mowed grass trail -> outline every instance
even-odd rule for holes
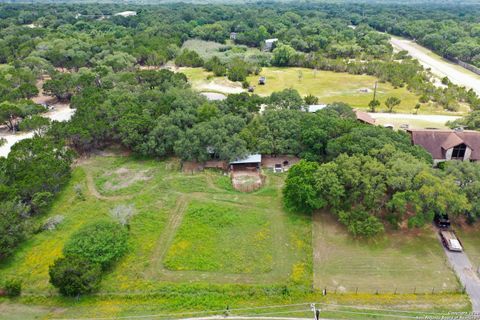
[[[219,271],[234,273],[258,273],[271,271],[273,267],[273,257],[270,252],[274,250],[270,224],[271,219],[265,210],[255,208],[211,202],[206,203],[194,200],[189,205],[182,224],[175,237],[175,241],[168,251],[164,265],[171,270],[186,270]]]
[[[344,227],[338,223],[332,215],[325,213],[314,216],[314,245],[316,249],[314,261],[314,282],[317,289],[326,288],[330,291],[351,292],[381,293],[414,293],[453,292],[461,289],[456,277],[447,262],[440,244],[434,231],[427,228],[423,230],[389,232],[382,238],[369,241],[355,239],[349,235]]]
[[[179,285],[194,283],[240,284],[245,283],[276,285],[286,284],[307,285],[311,282],[311,221],[309,217],[285,212],[282,208],[279,189],[284,180],[274,176],[262,190],[249,194],[243,194],[233,190],[221,172],[210,171],[194,174],[185,174],[180,171],[180,163],[175,160],[162,161],[140,160],[129,157],[93,157],[75,167],[70,183],[55,202],[48,215],[39,218],[39,224],[49,217],[62,214],[66,219],[56,230],[41,232],[22,244],[15,255],[0,265],[0,278],[18,276],[24,281],[24,292],[34,294],[56,294],[56,290],[49,284],[48,267],[61,256],[64,244],[74,232],[86,224],[110,217],[111,210],[120,205],[133,206],[136,213],[130,224],[129,251],[103,279],[100,292],[128,293],[134,291],[150,291],[162,288],[168,283],[175,282]],[[178,215],[180,219],[175,231],[166,229],[167,223]],[[166,248],[158,248],[160,238],[167,233],[174,239],[173,243],[160,243]],[[176,212],[180,199],[185,202],[186,212]],[[85,199],[79,199],[76,190],[80,190]],[[167,251],[166,258],[156,253]]]
[[[192,174],[182,173],[178,159],[159,161],[122,156],[95,156],[76,164],[71,180],[47,214],[38,218],[38,225],[53,215],[62,215],[66,218],[55,230],[40,232],[24,243],[12,257],[0,264],[0,279],[16,276],[23,281],[23,297],[13,300],[0,297],[0,319],[68,318],[121,317],[225,309],[227,305],[233,308],[289,304],[316,301],[325,303],[429,311],[464,311],[470,308],[467,296],[455,292],[456,281],[450,270],[443,268],[443,255],[433,233],[420,235],[418,239],[397,233],[387,236],[388,241],[368,244],[353,240],[332,217],[323,221],[324,225],[312,225],[312,216],[284,211],[281,191],[286,174],[267,173],[266,185],[256,192],[242,193],[233,190],[229,178],[219,171],[208,171]],[[103,219],[110,219],[110,211],[120,205],[132,206],[136,213],[130,222],[128,253],[104,276],[98,294],[75,299],[62,298],[49,283],[48,268],[61,254],[65,242],[82,226]],[[437,287],[445,282],[448,293],[415,295],[365,294],[361,283],[387,288],[397,283],[420,283],[426,287]],[[332,286],[336,282],[350,291],[351,284],[360,286],[359,293],[333,293]],[[317,290],[328,285],[329,295],[323,295]],[[162,318],[178,318],[192,316],[187,314]],[[346,314],[331,314],[337,318]]]

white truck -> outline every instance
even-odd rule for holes
[[[458,252],[462,252],[463,250],[462,246],[460,242],[453,231],[449,230],[440,230],[439,233],[443,244],[448,250]]]

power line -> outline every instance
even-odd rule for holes
[[[421,315],[444,315],[444,313],[414,311],[365,307],[346,305],[333,304],[317,302],[317,304],[329,307],[338,307],[365,310],[380,311],[392,313],[399,313],[404,315],[402,315],[361,312],[342,310],[328,310],[328,312],[349,313],[390,317],[405,318],[418,318],[418,316],[411,316],[405,315],[405,313]],[[134,319],[176,317],[192,315],[219,314],[224,313],[227,309],[220,309],[218,310],[210,310],[186,312],[170,313],[164,313],[144,315],[120,316],[111,317],[83,318],[55,318],[58,320],[101,320],[124,319]],[[300,303],[296,304],[276,305],[236,308],[229,309],[230,312],[235,311],[245,311],[295,307],[304,306],[306,307],[311,305],[311,303]],[[311,311],[307,308],[306,308],[301,310],[280,311],[270,312],[259,312],[251,316],[270,315],[294,313],[307,312]],[[251,315],[241,315],[244,316],[249,316]]]
[[[220,313],[225,312],[225,308],[220,310],[212,310],[187,312],[164,314],[158,314],[130,316],[105,317],[101,317],[93,318],[92,317],[86,318],[55,318],[58,320],[100,320],[123,319],[138,319],[150,317],[169,317],[185,315],[190,315],[210,313]],[[297,304],[277,305],[254,307],[249,307],[229,309],[231,311],[259,310],[266,309],[288,307],[296,306],[309,305],[309,303],[301,303]]]

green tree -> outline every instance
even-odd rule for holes
[[[376,108],[381,105],[379,101],[375,99],[376,100],[371,100],[368,105],[369,107],[371,112],[376,112]]]
[[[271,106],[277,109],[281,109],[300,110],[304,109],[305,103],[301,97],[297,90],[289,88],[290,89],[285,89],[281,91],[271,93],[268,103],[270,107]]]
[[[339,221],[345,225],[349,231],[355,236],[367,237],[371,237],[375,236],[384,232],[384,227],[380,220],[376,217],[361,209],[354,209],[350,211],[341,211],[338,213]]]
[[[399,98],[395,97],[388,97],[385,102],[385,106],[386,106],[389,113],[393,112],[394,107],[400,104],[401,102],[401,100]]]
[[[36,135],[40,136],[44,134],[50,124],[50,119],[41,116],[35,115],[23,119],[22,121],[21,121],[19,126],[21,131],[33,131]]]
[[[60,143],[54,142],[50,139],[38,137],[17,142],[12,148],[5,163],[6,180],[6,184],[20,196],[24,201],[29,202],[37,192],[49,192],[54,193],[58,192],[61,188],[69,179],[71,170],[70,166],[72,162],[72,153],[68,150]]]
[[[325,205],[325,201],[320,198],[316,185],[315,175],[319,168],[318,163],[302,160],[289,169],[287,178],[285,182],[285,186],[283,190],[284,200],[286,207],[292,210],[309,213],[316,209],[318,209]]]
[[[29,207],[21,203],[13,201],[0,202],[0,261],[13,253],[18,244],[25,239],[29,229],[29,224],[27,220],[29,213]]]
[[[57,259],[49,269],[50,283],[59,289],[60,293],[65,296],[77,296],[94,292],[98,289],[101,278],[101,266],[81,258],[73,256],[63,258]]]
[[[319,98],[310,94],[306,96],[305,95],[304,100],[306,105],[314,105],[318,104],[319,100]]]
[[[18,125],[18,118],[19,118],[23,115],[21,109],[17,106],[14,104],[8,102],[4,102],[0,104],[0,122],[4,122],[7,126],[10,131],[15,131]]]
[[[229,64],[228,71],[227,75],[229,80],[234,81],[238,81],[242,82],[246,80],[247,76],[249,75],[251,66],[246,62],[239,58],[237,58],[232,60]]]
[[[116,223],[103,221],[90,224],[82,228],[71,237],[64,247],[63,252],[66,257],[73,256],[79,257],[83,260],[101,266],[102,270],[106,270],[126,252],[128,236],[127,230]]]
[[[72,75],[68,73],[57,73],[51,79],[46,81],[43,86],[43,91],[44,89],[45,94],[53,96],[60,100],[69,100],[75,92],[75,83]]]
[[[279,44],[273,51],[272,64],[276,66],[289,66],[297,55],[297,53],[294,48],[288,45],[283,44]]]

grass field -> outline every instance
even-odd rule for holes
[[[480,271],[480,231],[477,225],[473,227],[463,227],[465,228],[456,227],[455,230],[462,244],[467,255],[471,262],[473,267],[478,271]]]
[[[265,210],[260,210],[256,208],[225,204],[219,205],[212,202],[204,202],[192,201],[189,205],[182,224],[175,237],[174,243],[168,250],[164,264],[169,270],[189,270],[218,271],[232,273],[259,273],[271,271],[273,267],[273,256],[269,252],[273,252],[273,241],[270,222],[272,220]]]
[[[391,232],[380,239],[370,242],[354,239],[348,235],[344,227],[334,221],[332,216],[328,214],[317,214],[314,220],[314,245],[317,251],[314,266],[314,282],[316,287],[345,292],[355,292],[357,289],[362,292],[369,292],[408,293],[419,292],[426,293],[434,291],[450,292],[461,289],[455,275],[448,265],[441,246],[437,239],[433,230],[428,229],[411,232],[405,231]]]
[[[236,45],[229,41],[225,44],[221,44],[216,42],[210,41],[206,41],[198,39],[190,39],[183,43],[182,48],[196,51],[204,60],[208,60],[214,56],[219,57],[222,61],[227,62],[231,59],[237,57],[248,60],[252,56],[260,54],[271,54],[269,53],[265,53],[256,48],[251,48],[246,46],[240,45]]]
[[[255,93],[265,97],[274,92],[289,88],[297,89],[302,96],[311,94],[319,97],[319,103],[326,104],[339,101],[347,103],[356,108],[368,109],[368,104],[373,97],[373,90],[374,84],[378,79],[372,76],[364,75],[353,75],[346,73],[341,73],[301,68],[282,68],[268,67],[262,69],[261,75],[248,77],[248,81],[255,86]],[[201,91],[208,91],[226,94],[242,92],[241,84],[229,81],[226,77],[214,77],[212,73],[206,71],[202,68],[180,68],[179,71],[186,74],[194,89]],[[386,111],[384,103],[387,97],[393,96],[398,97],[402,103],[393,110],[398,113],[413,113],[419,97],[405,88],[394,88],[388,83],[378,82],[377,98],[382,102],[377,112]],[[430,102],[421,106],[418,114],[433,114],[460,115],[467,110],[463,105],[459,113],[448,112]],[[267,83],[263,86],[257,85],[259,76],[267,77]],[[364,92],[366,88],[368,92]]]
[[[291,304],[315,301],[331,304],[331,317],[344,318],[348,313],[335,312],[336,304],[426,311],[469,310],[470,306],[466,296],[455,293],[429,295],[357,294],[330,294],[325,297],[317,290],[312,290],[314,253],[323,252],[328,244],[329,255],[325,259],[323,267],[315,266],[315,284],[333,280],[372,279],[371,271],[361,265],[372,266],[377,264],[386,270],[373,280],[388,288],[392,281],[405,281],[404,277],[396,274],[395,264],[399,264],[412,277],[414,267],[424,262],[430,270],[420,268],[418,272],[426,286],[437,286],[439,271],[443,279],[451,277],[449,271],[442,269],[441,258],[434,247],[427,251],[427,246],[433,244],[429,236],[422,236],[411,245],[395,247],[393,251],[389,243],[370,246],[361,246],[343,233],[334,221],[324,224],[335,241],[318,244],[314,251],[312,247],[312,222],[310,216],[286,212],[282,207],[281,192],[284,176],[268,173],[264,187],[253,193],[241,193],[233,190],[229,178],[216,171],[209,171],[193,174],[182,174],[177,160],[157,161],[118,156],[96,156],[76,164],[70,183],[58,198],[47,215],[39,218],[40,222],[53,215],[64,215],[65,219],[56,230],[39,233],[23,244],[12,257],[0,265],[0,279],[14,276],[23,279],[23,297],[13,300],[0,299],[0,319],[66,318],[85,317],[111,317],[213,310],[219,315],[228,305],[232,308]],[[108,217],[111,209],[119,205],[132,205],[137,213],[130,223],[129,251],[104,278],[98,295],[75,299],[61,298],[48,281],[48,267],[60,256],[64,244],[74,232],[85,224]],[[397,235],[399,243],[403,243],[412,237]],[[454,291],[455,280],[448,280],[446,285]],[[78,189],[83,193],[84,199],[78,196]]]

